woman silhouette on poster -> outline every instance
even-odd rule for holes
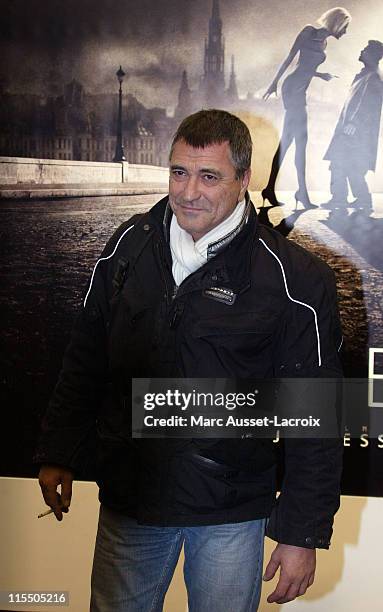
[[[351,19],[349,12],[345,8],[337,7],[327,11],[318,19],[317,26],[306,25],[298,35],[289,53],[263,97],[266,101],[273,93],[277,95],[278,82],[298,53],[299,55],[296,67],[284,80],[281,90],[285,113],[283,128],[280,143],[273,159],[269,180],[267,185],[262,191],[263,204],[266,198],[272,206],[280,205],[275,194],[275,187],[277,176],[285,155],[293,140],[295,140],[295,162],[297,173],[299,190],[295,193],[296,206],[300,201],[306,209],[314,207],[309,198],[306,183],[307,114],[306,103],[306,91],[313,77],[318,77],[328,82],[335,76],[317,71],[318,66],[324,62],[326,58],[325,49],[329,35],[339,39],[345,34]]]

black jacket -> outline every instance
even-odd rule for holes
[[[64,359],[63,368],[43,424],[36,461],[70,466],[80,477],[96,456],[96,475],[102,503],[136,517],[140,523],[160,525],[200,525],[244,521],[269,516],[268,535],[279,542],[308,547],[329,547],[333,516],[338,507],[342,448],[339,440],[285,440],[285,473],[281,494],[275,503],[275,467],[274,446],[271,440],[136,440],[131,438],[130,405],[132,377],[229,377],[233,378],[330,377],[341,375],[338,354],[341,338],[333,274],[326,264],[274,231],[259,224],[251,202],[249,218],[237,234],[211,248],[212,258],[183,282],[175,295],[169,240],[170,211],[166,197],[133,224],[127,221],[112,236],[95,268]],[[210,287],[228,288],[237,296],[232,304],[214,298]]]

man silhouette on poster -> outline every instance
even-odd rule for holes
[[[330,161],[331,181],[331,191],[332,197],[326,205],[329,209],[343,208],[347,207],[348,182],[355,199],[351,206],[358,208],[368,213],[372,211],[372,197],[365,176],[369,170],[374,171],[376,166],[381,112],[383,97],[383,85],[379,70],[379,63],[383,56],[383,44],[376,40],[370,40],[365,48],[361,51],[359,59],[364,65],[363,69],[355,76],[339,119],[332,139],[324,158]]]

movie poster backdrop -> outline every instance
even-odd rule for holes
[[[383,410],[379,375],[383,375],[382,258],[383,190],[382,132],[380,123],[383,89],[379,68],[383,6],[379,0],[348,0],[345,6],[352,19],[326,21],[323,15],[335,5],[326,0],[219,0],[97,0],[50,0],[0,0],[0,155],[4,157],[110,162],[115,157],[119,86],[116,71],[122,68],[122,127],[125,156],[131,163],[166,166],[170,138],[181,118],[200,108],[221,107],[241,116],[249,125],[255,145],[251,194],[261,220],[327,261],[336,274],[344,342],[341,350],[346,377],[366,380],[360,398],[360,432],[352,437],[344,430],[345,460],[343,494],[382,496],[383,492],[383,432],[370,435],[370,418]],[[41,418],[56,380],[70,329],[89,275],[106,241],[121,222],[151,207],[162,196],[148,195],[50,199],[1,199],[1,236],[2,392],[1,476],[35,477],[37,472],[31,461]]]

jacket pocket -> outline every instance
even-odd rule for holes
[[[215,372],[214,376],[217,376],[217,363],[219,367],[219,376],[224,376],[246,378],[260,378],[270,375],[269,369],[272,359],[272,349],[275,327],[271,317],[267,322],[256,313],[243,312],[245,313],[235,313],[195,321],[191,328],[191,335],[196,346],[195,352],[202,356],[203,360],[197,366],[197,370],[192,374],[198,377],[200,371],[204,371],[206,377],[211,376],[210,372]]]

